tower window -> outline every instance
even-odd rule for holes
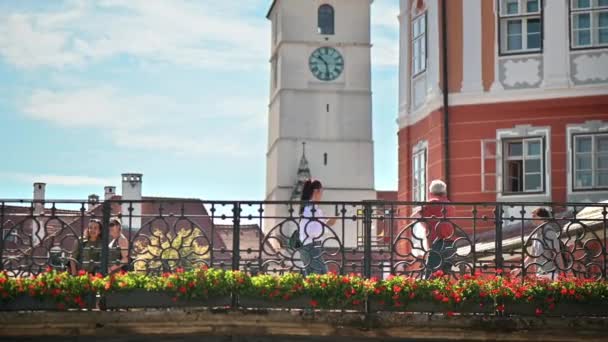
[[[324,153],[324,165],[326,166],[328,162],[328,154],[326,153]]]
[[[332,6],[327,4],[319,6],[318,13],[318,30],[320,34],[327,35],[334,35],[334,10]]]

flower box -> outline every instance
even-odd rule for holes
[[[9,300],[0,301],[0,311],[46,311],[63,310],[73,308],[79,308],[78,306],[73,303],[69,304],[47,297],[43,298],[33,297],[26,295],[21,295]],[[96,299],[94,294],[83,296],[83,305],[81,308],[91,309],[95,307],[95,301]]]
[[[478,302],[467,302],[462,304],[454,305],[443,304],[430,300],[415,300],[409,303],[404,303],[400,306],[396,306],[391,303],[384,303],[375,297],[370,300],[370,307],[373,312],[383,311],[390,312],[410,312],[433,313],[441,313],[450,312],[475,314],[473,313],[486,314],[491,314],[495,312],[494,304],[492,302],[488,301],[482,303]]]
[[[245,296],[239,296],[239,306],[243,308],[248,308],[289,309],[294,309],[311,308],[311,298],[308,296],[300,296],[286,300],[282,298],[274,299],[243,295]]]
[[[147,291],[143,289],[134,289],[125,291],[109,292],[103,296],[103,302],[104,308],[109,309],[144,308],[158,308],[181,307],[221,307],[230,306],[232,302],[231,296],[227,296],[207,298],[189,298],[177,297],[174,293],[155,291]]]
[[[514,316],[550,316],[554,317],[569,316],[597,316],[608,317],[608,306],[604,303],[588,303],[566,302],[556,303],[553,308],[548,308],[547,305],[540,305],[532,303],[512,302],[514,303],[505,303],[505,315]]]

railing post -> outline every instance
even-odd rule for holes
[[[363,222],[364,234],[364,266],[363,275],[367,278],[371,278],[372,260],[372,204],[368,202],[364,202],[364,218]]]
[[[503,220],[503,209],[502,204],[496,204],[495,211],[495,269],[497,274],[499,270],[503,271],[503,254],[502,250],[503,240],[502,234]]]
[[[232,270],[235,271],[239,270],[240,256],[240,215],[241,211],[239,202],[235,202],[233,205],[233,231],[232,266]],[[236,294],[232,292],[232,308],[235,309],[238,307],[238,298]]]
[[[239,202],[235,202],[233,205],[233,247],[232,252],[233,250],[232,263],[232,270],[235,271],[239,270],[240,256],[240,211],[241,211]]]
[[[101,236],[102,238],[101,261],[101,272],[103,276],[107,275],[108,271],[109,245],[109,227],[111,215],[111,202],[107,201],[103,201],[102,214],[102,232]]]

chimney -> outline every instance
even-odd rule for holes
[[[128,226],[130,220],[132,228],[137,229],[141,228],[141,224],[142,206],[141,202],[136,202],[142,200],[142,174],[132,173],[126,173],[122,175],[122,219],[123,225]],[[132,211],[128,210],[132,204]],[[136,201],[131,203],[130,201]]]
[[[45,191],[46,185],[47,184],[38,182],[33,184],[33,200],[36,201],[44,201],[45,199]],[[40,215],[44,212],[44,204],[42,203],[34,203],[34,214],[35,216]]]
[[[114,196],[116,195],[116,187],[114,186],[105,186],[104,189],[104,200],[109,200]]]
[[[46,234],[46,230],[43,223],[41,223],[43,219],[39,217],[44,214],[44,203],[40,202],[45,200],[45,193],[46,183],[33,183],[33,199],[34,213],[33,211],[34,218],[31,223],[32,240],[34,246],[39,245],[44,239]]]
[[[95,194],[92,194],[88,196],[88,202],[87,211],[92,211],[94,206],[99,203],[99,196]]]

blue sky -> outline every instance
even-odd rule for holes
[[[144,174],[143,195],[190,197],[209,199],[263,199],[265,186],[265,163],[268,90],[270,25],[265,16],[270,0],[189,1],[175,0],[118,0],[76,1],[0,0],[0,198],[31,198],[33,181],[47,182],[47,198],[84,198],[91,193],[103,194],[103,185],[120,185],[120,173],[137,172]],[[397,127],[398,1],[376,0],[373,5],[372,34],[374,123],[376,188],[384,190],[397,188]]]

